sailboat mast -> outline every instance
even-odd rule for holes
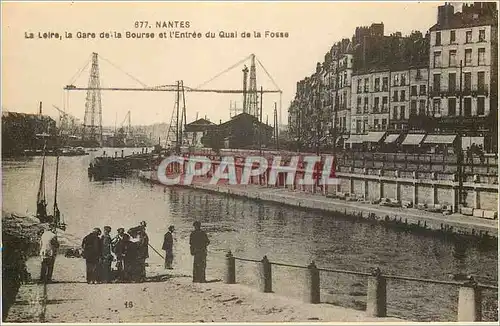
[[[57,199],[58,181],[59,162],[59,155],[57,155],[56,162],[56,170],[55,183],[54,202],[54,217],[55,219],[58,214]]]

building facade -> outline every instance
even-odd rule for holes
[[[392,133],[407,133],[410,129],[429,133],[460,134],[464,136],[484,139],[484,148],[491,152],[497,151],[498,93],[498,31],[496,3],[475,3],[471,5],[463,4],[461,12],[455,13],[454,6],[447,4],[438,7],[438,20],[425,36],[416,30],[405,37],[398,33],[385,36],[383,22],[357,28],[352,38],[335,43],[326,55],[323,63],[317,63],[315,73],[298,83],[296,96],[290,107],[289,122],[291,135],[302,142],[304,148],[320,147],[333,138],[347,138],[351,135],[365,134],[371,131],[388,131]]]
[[[454,131],[458,128],[462,136],[478,136],[484,138],[484,146],[493,151],[497,146],[496,135],[492,127],[491,120],[497,121],[498,102],[497,97],[497,55],[498,42],[496,9],[494,3],[475,3],[471,5],[463,5],[461,13],[455,13],[453,5],[447,4],[438,8],[438,22],[430,30],[431,38],[429,64],[430,72],[430,115],[435,118],[440,129],[444,131]]]

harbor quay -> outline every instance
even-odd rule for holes
[[[496,237],[498,228],[497,221],[497,207],[498,187],[495,181],[486,174],[463,173],[461,177],[455,171],[425,167],[421,163],[417,163],[417,168],[406,168],[394,165],[377,166],[373,161],[371,167],[341,164],[346,160],[341,159],[336,162],[333,173],[336,182],[328,184],[321,183],[321,170],[306,171],[302,165],[293,171],[273,171],[274,167],[268,167],[264,173],[247,176],[244,184],[240,183],[248,166],[241,154],[232,159],[237,182],[221,178],[214,180],[213,175],[220,175],[220,168],[224,169],[228,166],[221,166],[222,156],[207,155],[203,157],[209,159],[210,167],[201,172],[203,163],[190,161],[190,155],[184,155],[184,163],[167,165],[166,176],[183,180],[189,180],[185,186],[246,197],[251,199],[266,200],[294,206],[348,214],[380,219],[400,220],[404,223],[411,223],[428,228],[473,235],[481,235],[485,233]],[[158,176],[158,172],[152,171],[139,171],[139,177],[153,182],[162,183]],[[315,183],[309,184],[301,181],[308,172],[314,176]],[[446,166],[446,160],[441,158],[440,167]],[[272,156],[268,154],[266,159],[272,162]],[[285,162],[290,162],[290,157],[285,157]]]
[[[3,319],[6,322],[61,322],[70,318],[76,322],[135,322],[139,321],[164,322],[238,322],[250,320],[265,322],[279,321],[326,322],[402,322],[407,320],[391,316],[391,291],[395,291],[393,282],[425,283],[442,286],[457,292],[457,300],[453,303],[456,311],[456,320],[463,322],[482,321],[485,313],[491,314],[491,307],[487,304],[498,290],[497,286],[479,283],[470,276],[457,275],[451,280],[439,280],[383,273],[378,267],[368,271],[325,268],[312,262],[308,266],[271,260],[264,256],[261,260],[234,255],[230,251],[225,253],[213,252],[210,262],[223,261],[224,269],[222,273],[208,273],[206,283],[191,283],[189,272],[180,267],[166,273],[158,260],[151,259],[147,271],[147,280],[143,283],[98,284],[93,286],[101,295],[95,296],[83,278],[84,260],[65,255],[61,251],[73,249],[79,240],[68,232],[61,232],[59,236],[61,247],[56,262],[53,282],[42,284],[31,281],[39,278],[39,257],[30,257],[23,263],[30,278],[16,289],[15,298],[9,297],[10,303]],[[329,304],[332,294],[323,289],[322,284],[325,280],[338,277],[338,275],[349,275],[361,279],[359,296],[364,296],[364,308],[356,310]],[[8,235],[19,237],[14,231],[22,224],[26,234],[39,230],[40,226],[28,217],[4,214],[4,222],[9,226]],[[285,268],[297,276],[296,287],[300,289],[301,295],[292,297],[281,294],[279,290],[281,274],[279,268]],[[249,270],[259,282],[255,288],[241,283],[241,277]],[[180,309],[184,305],[197,302],[199,309]],[[31,237],[24,248],[36,246],[36,237]],[[254,265],[256,269],[248,266],[243,270],[236,267],[242,263]],[[170,296],[164,293],[175,293],[175,300]]]

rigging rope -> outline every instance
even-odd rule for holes
[[[262,67],[264,71],[270,79],[274,85],[277,89],[277,90],[281,91],[281,90],[274,80],[273,78],[266,69],[257,57],[256,56],[257,61],[261,67]]]
[[[218,74],[214,77],[207,81],[194,88],[195,89],[199,89],[212,81],[219,77],[223,74],[229,71],[239,65],[243,62],[249,59],[251,55],[249,55],[235,64]]]
[[[125,71],[116,65],[114,64],[110,61],[100,55],[99,56],[100,58],[107,62],[120,71],[136,81],[137,82],[141,84],[142,86],[147,88],[148,86],[137,78],[130,74]]]
[[[89,56],[89,57],[86,61],[84,66],[79,70],[77,72],[70,80],[70,83],[69,81],[68,85],[73,85],[73,84],[78,77],[79,77],[89,64],[91,61],[92,56]]]

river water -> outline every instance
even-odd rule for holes
[[[143,220],[149,224],[147,230],[152,246],[161,250],[163,235],[171,224],[176,225],[174,265],[177,271],[190,274],[191,262],[188,240],[193,221],[200,220],[211,240],[207,270],[208,278],[223,278],[225,252],[230,249],[235,256],[260,260],[265,254],[271,261],[306,266],[313,260],[319,268],[365,271],[377,266],[385,273],[450,281],[449,275],[458,273],[473,274],[483,283],[498,284],[498,246],[486,248],[473,244],[459,245],[454,240],[410,234],[376,225],[350,221],[347,217],[309,212],[276,204],[262,203],[186,189],[176,189],[150,185],[133,178],[102,182],[89,181],[86,168],[94,155],[102,155],[100,151],[84,157],[60,157],[58,205],[68,225],[67,231],[80,239],[95,227],[111,226],[114,234],[118,227],[130,228]],[[388,315],[419,321],[456,321],[456,310],[458,299],[458,288],[451,286],[388,280]],[[36,196],[40,174],[41,157],[2,161],[3,209],[21,214],[34,214],[36,206]],[[364,309],[366,302],[366,281],[363,277],[321,272],[322,301],[350,308]],[[273,265],[273,291],[300,298],[304,292],[305,270]],[[237,282],[258,287],[258,264],[237,261]],[[483,320],[498,320],[497,292],[485,291],[483,302]],[[55,157],[47,157],[46,162],[47,200],[51,211],[54,191]],[[149,266],[162,266],[162,259],[150,249]],[[125,155],[133,150],[127,149]]]

